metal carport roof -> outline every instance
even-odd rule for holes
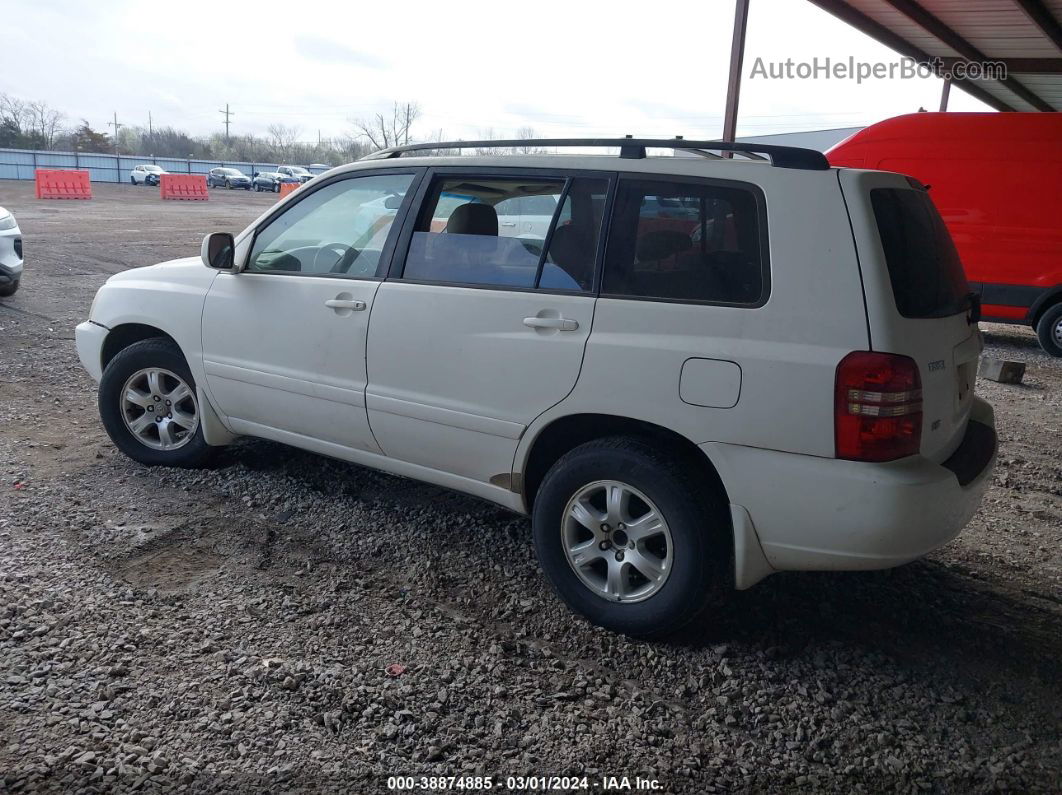
[[[953,80],[955,84],[995,109],[1003,111],[1062,111],[1062,0],[810,0],[815,4],[891,48],[920,62],[939,57],[948,65],[957,60],[977,62],[1004,62],[1007,66],[1006,79]]]

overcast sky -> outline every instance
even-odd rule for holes
[[[613,135],[716,137],[721,133],[734,5],[732,0],[585,3],[569,0],[426,2],[361,2],[196,0],[168,3],[121,0],[3,0],[3,38],[0,54],[0,91],[26,99],[39,99],[104,131],[116,111],[120,123],[146,125],[149,110],[156,125],[170,125],[200,134],[223,130],[221,110],[227,101],[234,112],[232,133],[261,132],[274,121],[299,128],[304,141],[349,132],[351,118],[364,117],[396,100],[418,102],[423,114],[415,132],[424,136],[440,129],[450,138],[509,134],[527,124],[540,136]],[[805,0],[751,0],[738,133],[749,135],[861,125],[920,108],[938,108],[940,80],[770,80],[750,76],[756,61],[826,59],[895,62],[900,57]],[[987,110],[986,106],[959,90],[952,90],[951,110]]]

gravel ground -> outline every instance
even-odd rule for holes
[[[1028,330],[987,325],[990,353],[1028,362],[1024,387],[977,383],[997,409],[1001,462],[982,510],[959,539],[924,560],[887,573],[776,574],[668,643],[638,643],[594,629],[570,615],[550,593],[534,562],[528,521],[474,499],[264,442],[242,441],[200,472],[144,469],[116,453],[98,423],[93,385],[78,365],[71,335],[105,277],[128,267],[194,253],[205,231],[238,230],[270,204],[271,196],[213,191],[209,203],[162,203],[153,190],[95,184],[92,202],[36,202],[31,183],[0,182],[0,203],[17,213],[29,258],[21,292],[0,302],[0,791],[386,791],[388,775],[493,775],[501,790],[507,775],[586,774],[591,792],[621,791],[601,785],[605,775],[653,777],[663,793],[1062,790],[1062,555],[1062,363],[1042,355]]]

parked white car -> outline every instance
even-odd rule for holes
[[[297,166],[282,166],[277,167],[277,173],[290,177],[295,178],[298,182],[303,183],[310,181],[315,176],[305,168]]]
[[[24,260],[22,234],[14,215],[3,207],[0,207],[0,297],[8,297],[14,294],[19,288],[24,266]]]
[[[130,183],[134,185],[144,185],[155,186],[159,185],[161,175],[168,173],[159,166],[151,164],[139,164],[132,169],[130,173]]]
[[[622,139],[622,157],[572,155],[418,158],[410,146],[334,170],[274,206],[236,237],[217,232],[204,239],[201,255],[115,275],[102,287],[76,337],[80,359],[99,386],[100,415],[113,442],[130,457],[147,465],[194,466],[239,435],[259,437],[462,491],[531,516],[537,555],[553,586],[570,606],[601,626],[642,637],[670,633],[703,611],[711,593],[729,584],[743,590],[777,570],[885,569],[917,559],[953,538],[973,515],[990,480],[997,450],[992,409],[972,393],[981,342],[977,311],[950,239],[922,184],[893,173],[829,168],[820,153],[783,147],[757,147],[774,162],[645,156],[645,147],[677,144]],[[533,225],[534,239],[503,235],[500,218]],[[681,141],[682,148],[721,149],[725,143]]]

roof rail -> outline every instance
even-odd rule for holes
[[[415,143],[384,149],[362,159],[368,160],[396,158],[408,153],[448,149],[527,147],[563,148],[572,147],[601,148],[601,147],[620,148],[619,158],[644,159],[648,148],[661,148],[693,152],[709,158],[718,157],[713,151],[738,153],[753,159],[763,159],[763,154],[769,158],[772,165],[778,167],[811,170],[827,170],[830,164],[821,152],[810,149],[775,145],[704,140],[668,139],[644,139],[627,137],[622,138],[550,139],[519,139]]]

